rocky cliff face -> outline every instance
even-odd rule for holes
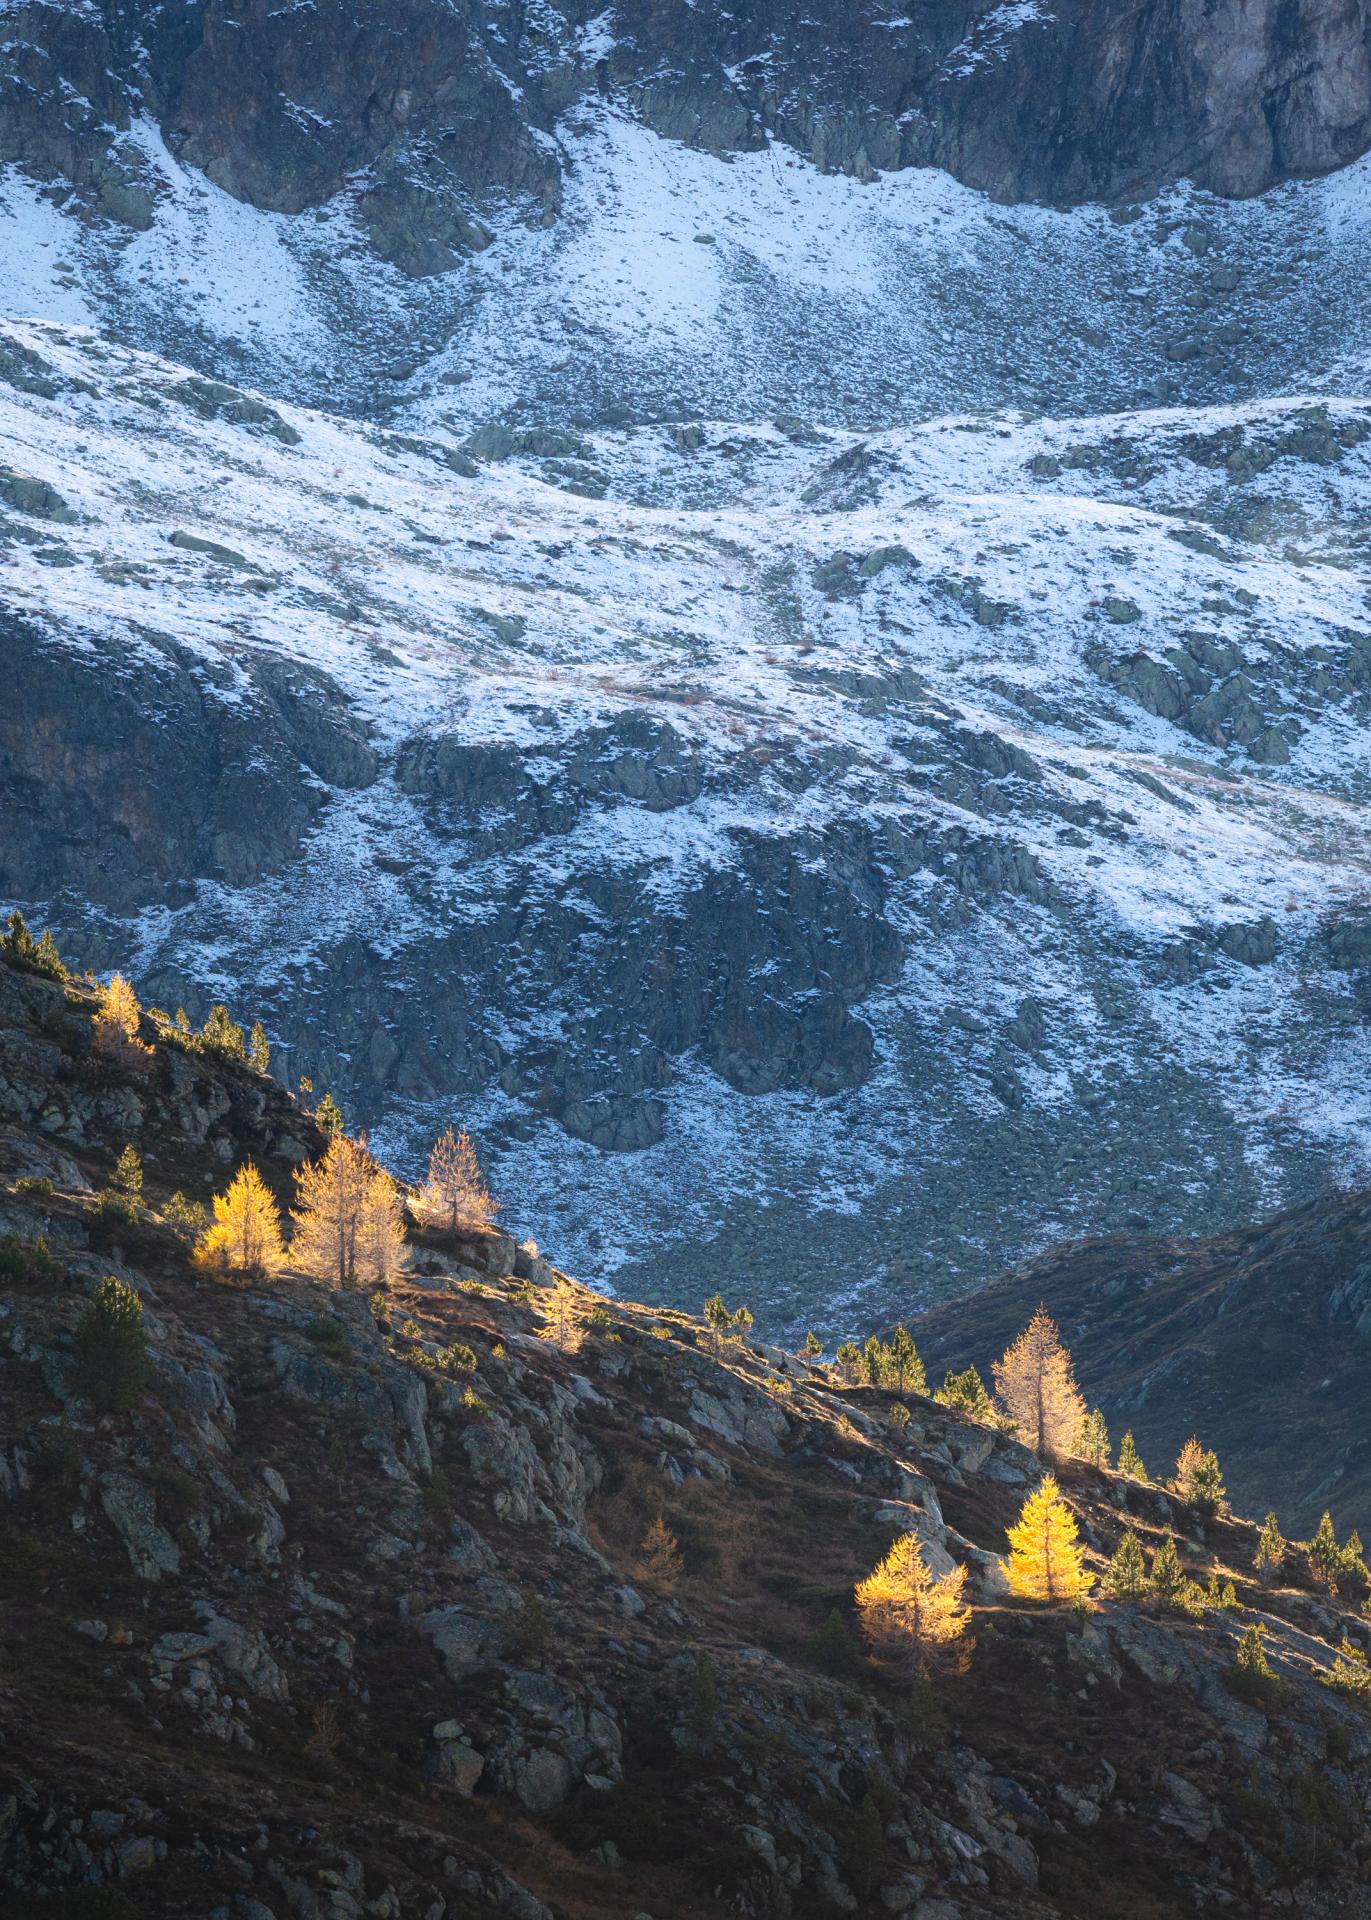
[[[1133,1605],[1032,1609],[1005,1599],[999,1554],[1038,1464],[1013,1441],[920,1397],[852,1387],[770,1345],[714,1344],[694,1317],[594,1299],[582,1350],[568,1355],[544,1337],[551,1267],[502,1234],[416,1245],[412,1272],[378,1300],[328,1292],[293,1274],[261,1287],[196,1278],[167,1204],[172,1188],[203,1198],[248,1154],[278,1191],[320,1139],[309,1117],[265,1076],[160,1043],[131,1071],[90,1051],[91,993],[0,966],[0,1641],[0,1880],[11,1912],[309,1920],[372,1916],[781,1916],[909,1914],[920,1920],[1046,1920],[1089,1912],[1102,1885],[1119,1920],[1215,1909],[1350,1914],[1362,1896],[1371,1735],[1363,1708],[1324,1684],[1344,1635],[1361,1645],[1366,1623],[1311,1587],[1300,1553],[1270,1587],[1252,1577],[1253,1527],[1199,1517],[1151,1488],[1072,1464],[1062,1474],[1095,1570],[1131,1524],[1150,1548],[1174,1529],[1190,1572],[1235,1579],[1246,1615],[1206,1608],[1188,1619]],[[977,1642],[968,1667],[938,1681],[939,1711],[910,1711],[908,1682],[869,1667],[843,1623],[857,1579],[900,1533],[914,1533],[934,1570],[967,1566]],[[131,1411],[96,1416],[78,1386],[73,1331],[95,1281],[112,1270],[141,1295],[152,1374]],[[1229,1689],[1242,1621],[1260,1620],[1281,1687],[1255,1704]],[[143,1204],[119,1215],[97,1198],[126,1142],[144,1158]],[[677,1536],[680,1572],[654,1574],[639,1549],[658,1514]]]
[[[491,238],[489,220],[513,202],[533,221],[555,219],[560,195],[559,120],[586,100],[619,99],[656,132],[722,154],[778,141],[824,166],[869,178],[874,170],[933,165],[1000,199],[1067,203],[1138,195],[1185,176],[1225,194],[1256,194],[1279,180],[1344,166],[1371,142],[1371,62],[1364,0],[1267,0],[1258,6],[1162,0],[1122,11],[1093,0],[986,7],[953,0],[900,18],[879,7],[801,9],[784,0],[737,15],[687,4],[627,3],[607,10],[390,4],[359,19],[347,5],[329,4],[305,14],[200,1],[186,8],[13,6],[0,67],[0,156],[77,193],[94,211],[136,227],[148,224],[158,185],[129,128],[146,115],[173,154],[239,199],[293,213],[348,193],[380,253],[410,274],[438,273]]]

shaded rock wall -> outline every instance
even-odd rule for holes
[[[42,627],[0,614],[0,675],[7,690],[0,717],[0,888],[19,895],[39,872],[56,887],[77,886],[96,906],[125,909],[187,896],[194,875],[243,885],[277,870],[297,849],[330,786],[364,786],[375,773],[375,757],[337,689],[321,673],[265,659],[243,678],[163,635],[129,647],[114,673],[97,653],[58,645]]]
[[[79,9],[33,3],[9,10],[10,36],[0,58],[0,157],[77,187],[97,212],[146,226],[157,183],[126,136],[135,113],[151,113],[172,152],[240,199],[290,213],[321,204],[347,186],[379,252],[413,275],[441,271],[489,238],[485,216],[512,202],[536,222],[556,218],[561,168],[551,130],[570,105],[615,95],[663,135],[721,153],[779,140],[825,167],[869,178],[874,170],[933,164],[1000,199],[1065,203],[1126,197],[1183,177],[1236,196],[1348,163],[1371,142],[1371,61],[1366,0],[1155,1],[1130,10],[1079,0],[1035,13],[950,0],[898,21],[869,1],[859,10],[772,0],[739,16],[677,0],[634,0],[593,20],[571,1],[538,11],[394,0],[359,17],[333,0],[304,12],[205,0],[185,8]]]

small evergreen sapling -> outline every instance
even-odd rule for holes
[[[1175,1609],[1182,1606],[1187,1581],[1180,1559],[1174,1535],[1168,1532],[1165,1540],[1153,1555],[1149,1584],[1152,1597],[1163,1607]]]
[[[1335,1591],[1341,1553],[1329,1510],[1325,1510],[1307,1550],[1312,1570],[1320,1583]]]
[[[147,1337],[143,1326],[142,1303],[134,1289],[112,1274],[101,1281],[93,1298],[81,1316],[76,1329],[76,1378],[81,1392],[99,1412],[126,1412],[137,1404],[148,1376]]]
[[[1207,1517],[1219,1513],[1225,1505],[1225,1487],[1216,1453],[1203,1448],[1197,1438],[1192,1436],[1184,1445],[1178,1458],[1172,1485],[1177,1494],[1202,1515]]]
[[[203,1050],[227,1059],[244,1060],[247,1054],[243,1030],[233,1022],[224,1003],[214,1003],[199,1035],[199,1042]]]
[[[181,1237],[194,1241],[198,1240],[209,1226],[209,1214],[201,1203],[189,1200],[179,1188],[168,1199],[161,1210],[161,1218],[165,1224]]]
[[[865,1901],[871,1902],[882,1877],[882,1864],[886,1842],[885,1824],[875,1798],[869,1791],[864,1797],[853,1827],[850,1857],[848,1861],[849,1875]]]
[[[1339,1592],[1354,1598],[1360,1603],[1364,1603],[1371,1589],[1371,1573],[1365,1564],[1363,1547],[1359,1532],[1354,1530],[1349,1536],[1343,1549],[1339,1580]]]
[[[126,1144],[117,1161],[111,1183],[114,1190],[132,1207],[141,1204],[143,1188],[143,1169],[141,1160],[132,1145]]]
[[[17,908],[10,913],[6,935],[0,936],[0,952],[13,964],[23,969],[60,980],[66,978],[66,969],[62,963],[50,929],[46,929],[36,943],[21,913]]]
[[[1280,1683],[1265,1654],[1261,1627],[1255,1622],[1247,1627],[1239,1638],[1233,1664],[1225,1677],[1230,1691],[1240,1698],[1261,1702],[1269,1700],[1280,1691]]]
[[[698,1750],[707,1751],[713,1744],[717,1734],[719,1716],[716,1669],[708,1653],[700,1652],[696,1658],[686,1716],[686,1727],[691,1740]]]
[[[1119,1472],[1128,1477],[1146,1483],[1149,1477],[1130,1430],[1125,1433],[1120,1444],[1117,1466]]]
[[[912,1678],[904,1715],[914,1746],[923,1751],[936,1751],[946,1746],[949,1733],[948,1716],[934,1675],[928,1663],[923,1662]]]
[[[1311,1569],[1316,1579],[1332,1593],[1363,1597],[1371,1584],[1371,1579],[1362,1557],[1363,1549],[1359,1534],[1354,1531],[1345,1544],[1339,1545],[1329,1511],[1325,1510],[1313,1539],[1308,1543],[1307,1551]]]
[[[835,1359],[842,1380],[845,1385],[855,1385],[861,1376],[862,1364],[862,1356],[861,1351],[854,1342],[848,1341],[840,1344],[836,1350]]]
[[[851,1678],[860,1671],[860,1659],[857,1643],[837,1607],[831,1609],[823,1624],[811,1638],[808,1647],[809,1655],[815,1665],[834,1678]]]
[[[51,930],[45,928],[37,944],[31,964],[35,970],[52,978],[63,980],[67,978],[67,970],[61,959]]]
[[[1332,1668],[1325,1677],[1325,1683],[1331,1688],[1363,1702],[1371,1702],[1371,1664],[1365,1651],[1344,1638]]]
[[[1080,1452],[1086,1462],[1097,1469],[1107,1469],[1110,1464],[1110,1441],[1107,1425],[1102,1411],[1096,1408],[1088,1414],[1081,1427]]]
[[[268,1073],[270,1060],[270,1046],[267,1034],[260,1020],[254,1023],[249,1036],[247,1052],[248,1060],[254,1069],[263,1074]]]
[[[1275,1511],[1269,1511],[1261,1528],[1253,1567],[1263,1580],[1270,1580],[1284,1563],[1288,1544],[1280,1532]]]
[[[1206,1604],[1211,1610],[1223,1612],[1242,1612],[1241,1604],[1238,1598],[1234,1582],[1230,1579],[1221,1579],[1217,1570],[1211,1572],[1204,1598]]]
[[[928,1390],[925,1368],[914,1341],[906,1326],[902,1323],[895,1328],[886,1352],[885,1367],[886,1384],[893,1386],[896,1391],[925,1395]]]
[[[22,967],[31,967],[36,956],[37,946],[21,911],[16,907],[9,915],[6,933],[0,941],[0,949],[8,960]]]
[[[997,1419],[994,1407],[977,1369],[972,1365],[960,1373],[947,1369],[942,1385],[934,1396],[938,1403],[962,1412],[979,1421],[990,1423]]]
[[[810,1330],[806,1335],[801,1351],[801,1356],[811,1362],[816,1362],[821,1359],[824,1351],[823,1343],[815,1331]]]
[[[1110,1561],[1103,1580],[1103,1590],[1108,1597],[1125,1602],[1139,1600],[1147,1589],[1147,1572],[1142,1548],[1136,1532],[1130,1527],[1125,1532],[1119,1546]]]
[[[742,1340],[753,1325],[753,1315],[745,1305],[734,1311],[729,1310],[721,1293],[717,1293],[705,1302],[703,1315],[710,1332],[711,1344],[716,1352],[722,1352],[727,1343]]]

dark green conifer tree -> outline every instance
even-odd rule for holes
[[[113,1274],[101,1281],[78,1323],[76,1333],[76,1377],[81,1392],[101,1412],[124,1412],[136,1405],[148,1376],[147,1337],[143,1326],[141,1301],[135,1290]]]

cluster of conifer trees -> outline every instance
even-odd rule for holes
[[[265,1277],[289,1267],[338,1287],[383,1286],[403,1270],[407,1257],[404,1203],[394,1178],[372,1156],[363,1137],[353,1138],[339,1125],[332,1127],[322,1156],[296,1170],[291,1239],[287,1247],[278,1203],[251,1161],[243,1164],[225,1192],[213,1200],[213,1220],[197,1243],[195,1259],[203,1269],[224,1276]],[[408,1204],[417,1218],[453,1230],[480,1230],[490,1225],[496,1211],[468,1133],[448,1128],[432,1146],[427,1179]]]
[[[1047,1468],[1074,1456],[1101,1470],[1110,1467],[1110,1436],[1101,1410],[1087,1410],[1057,1328],[1042,1306],[995,1367],[993,1401],[975,1368],[947,1374],[937,1400],[1018,1436]],[[854,1590],[858,1616],[875,1658],[926,1673],[931,1661],[965,1660],[969,1648],[965,1566],[937,1572],[916,1533],[901,1537]],[[1072,1508],[1050,1469],[1026,1498],[1017,1520],[1008,1530],[1003,1570],[1009,1594],[1032,1601],[1084,1604],[1094,1585]],[[1180,1614],[1239,1610],[1234,1584],[1212,1575],[1205,1589],[1187,1574],[1171,1530],[1148,1559],[1138,1532],[1129,1525],[1098,1583],[1102,1597],[1118,1602],[1146,1602]],[[1371,1584],[1358,1534],[1340,1544],[1328,1512],[1304,1550],[1312,1573],[1331,1591],[1367,1597]],[[1225,1488],[1218,1456],[1191,1436],[1181,1450],[1167,1488],[1201,1519],[1226,1512]],[[890,1350],[900,1347],[899,1377],[924,1392],[924,1370],[904,1327],[887,1344],[869,1340],[866,1350],[840,1346],[836,1363],[844,1382],[897,1386]],[[1268,1514],[1259,1535],[1253,1569],[1263,1581],[1273,1579],[1291,1552],[1273,1512]],[[1242,1684],[1259,1687],[1270,1674],[1256,1629],[1247,1630],[1236,1665]],[[1141,1482],[1150,1479],[1130,1432],[1123,1435],[1116,1470]],[[1361,1686],[1361,1670],[1348,1665],[1348,1688]],[[818,1344],[812,1334],[802,1351],[812,1359]]]

